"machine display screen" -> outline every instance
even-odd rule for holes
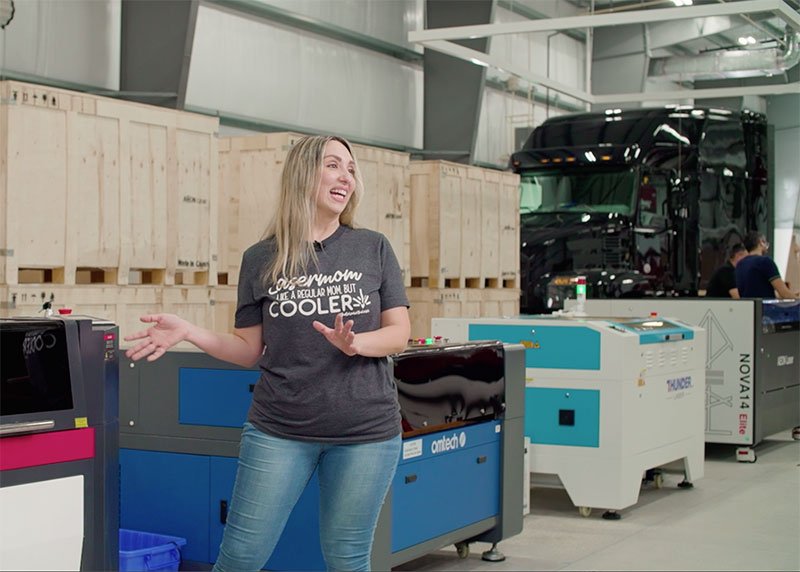
[[[58,321],[32,320],[16,322],[0,322],[0,415],[3,416],[72,409],[73,401],[67,346],[67,337],[64,323]]]
[[[800,329],[800,301],[768,300],[763,300],[762,309],[762,328],[764,333],[773,333],[787,331],[791,331]]]

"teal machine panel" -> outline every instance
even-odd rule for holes
[[[469,324],[469,340],[499,340],[506,343],[522,344],[527,348],[525,359],[527,368],[539,368],[593,370],[600,370],[601,337],[599,332],[588,327],[558,326],[560,325],[532,326],[513,324],[506,325],[494,324]]]
[[[497,339],[507,343],[521,343],[526,347],[525,356],[526,368],[540,368],[598,371],[601,366],[601,333],[589,327],[556,325],[484,324],[469,324],[469,340]],[[599,447],[600,401],[599,391],[534,387],[527,387],[525,394],[525,425],[524,434],[536,444]]]

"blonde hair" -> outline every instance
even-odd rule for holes
[[[282,171],[279,201],[273,217],[262,238],[274,238],[276,245],[276,256],[262,271],[262,281],[266,284],[277,282],[281,277],[291,277],[300,275],[306,271],[313,262],[315,266],[318,262],[312,238],[312,229],[316,214],[316,197],[322,174],[325,147],[329,141],[338,141],[345,146],[353,158],[355,183],[353,193],[339,218],[340,224],[354,226],[355,211],[363,193],[363,183],[358,166],[350,144],[343,138],[336,136],[308,136],[295,143],[289,151]]]

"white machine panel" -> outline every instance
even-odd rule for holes
[[[0,570],[33,570],[76,571],[80,569],[84,531],[84,477],[80,475],[0,488]]]

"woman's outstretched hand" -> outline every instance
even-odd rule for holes
[[[319,332],[324,335],[329,342],[348,356],[352,356],[358,353],[354,345],[355,338],[355,334],[352,329],[354,323],[352,319],[344,323],[343,316],[340,312],[335,319],[334,328],[330,328],[318,321],[313,321],[313,327]]]
[[[152,327],[124,337],[124,341],[143,340],[126,351],[126,356],[135,361],[147,356],[147,361],[154,361],[163,355],[169,348],[186,339],[190,328],[190,324],[177,316],[172,314],[153,314],[143,316],[139,319],[145,323],[152,323]]]

